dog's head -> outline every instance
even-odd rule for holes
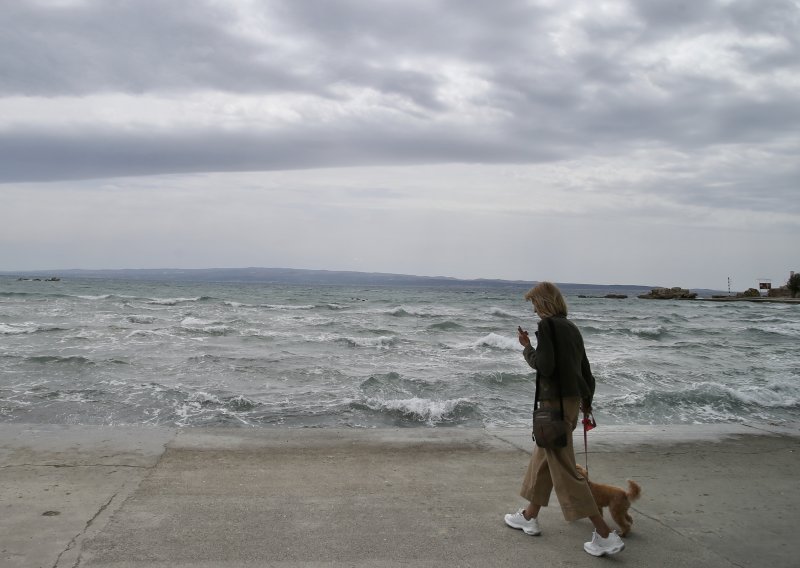
[[[588,478],[588,474],[586,470],[579,464],[576,463],[576,469],[580,475],[586,478]]]

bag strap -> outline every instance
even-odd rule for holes
[[[562,417],[564,416],[563,399],[561,392],[561,381],[558,373],[557,356],[557,344],[555,326],[552,320],[552,316],[545,319],[548,324],[553,345],[554,368],[554,372],[553,374],[556,379],[556,386],[560,402],[560,406]],[[536,379],[536,388],[534,404],[534,409],[538,408],[539,402],[539,373],[537,370]]]

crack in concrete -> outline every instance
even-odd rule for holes
[[[83,530],[73,538],[65,549],[59,555],[53,567],[57,568],[61,557],[73,547],[81,536],[85,535],[96,519],[107,509],[117,496],[126,489],[121,507],[127,502],[131,495],[142,482],[158,468],[169,448],[171,440],[164,443],[163,449],[156,459],[154,463],[147,465],[130,465],[108,466],[104,464],[93,467],[127,467],[148,470],[141,478],[133,482],[126,482],[119,489],[97,512],[86,524]],[[71,568],[79,568],[83,558],[83,551],[79,549],[77,557]],[[63,466],[66,467],[83,467],[81,466]]]
[[[647,514],[643,511],[631,505],[630,509],[634,511],[639,515],[659,525],[662,529],[671,531],[678,536],[689,540],[699,546],[703,546],[703,543],[693,538],[690,533],[685,534],[666,523],[657,517]],[[723,558],[733,566],[736,566],[742,568],[742,565],[736,563],[731,559],[724,555],[714,550],[706,549],[707,551],[717,555],[721,558]]]
[[[629,507],[641,516],[653,522],[663,529],[669,531],[682,538],[686,538],[694,544],[699,546],[703,546],[702,542],[693,538],[691,534],[685,534],[656,517],[645,513],[641,510],[633,506]],[[756,452],[734,451],[715,452],[718,453],[724,453],[748,455],[763,454],[773,453],[796,447],[798,443],[790,443],[778,448],[771,448]],[[638,451],[634,453],[651,454],[662,454],[666,455],[677,454],[690,454],[690,451],[682,452],[677,452],[672,448],[654,448],[649,451]],[[530,455],[531,450],[521,447],[507,439],[497,434],[488,433],[489,437],[505,443],[515,449]],[[723,559],[733,567],[744,568],[742,564],[738,564],[732,559],[717,551],[709,550],[708,552],[712,553]],[[603,454],[618,454],[629,453],[624,450],[618,450],[607,452],[600,452]],[[581,452],[575,451],[576,460],[579,456],[585,456],[586,452]],[[598,455],[598,452],[588,451],[589,455],[593,454]]]
[[[21,464],[9,464],[0,466],[0,469],[4,469],[24,467],[39,467],[62,468],[80,468],[84,467],[93,468],[98,467],[121,468],[128,468],[149,469],[154,466],[142,465],[120,464],[45,464],[23,463]]]
[[[112,495],[107,502],[102,505],[98,510],[87,522],[82,531],[75,535],[70,541],[67,546],[57,557],[53,566],[53,568],[58,568],[59,563],[62,556],[73,548],[81,536],[85,534],[94,522],[108,507],[117,496],[119,492]],[[80,561],[80,554],[78,558],[74,566],[77,566]]]
[[[499,441],[512,447],[513,449],[524,452],[530,455],[531,452],[532,451],[526,448],[523,448],[514,443],[498,434],[487,431],[486,433],[489,437]],[[532,440],[530,444],[533,444]]]

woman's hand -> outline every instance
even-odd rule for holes
[[[527,347],[531,345],[530,340],[528,336],[528,332],[524,330],[520,327],[518,327],[518,338],[519,342],[523,347]]]

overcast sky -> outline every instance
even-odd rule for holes
[[[745,289],[763,277],[781,285],[800,266],[800,0],[493,1],[479,0],[0,0],[0,270],[263,266],[573,282],[697,287]]]

